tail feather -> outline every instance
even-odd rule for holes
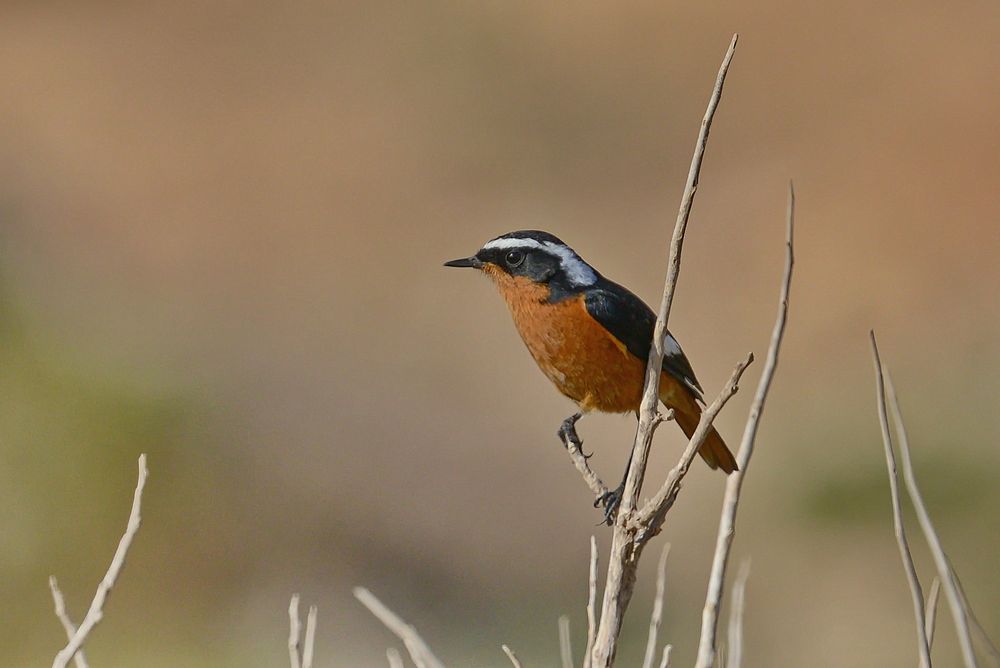
[[[727,474],[735,472],[738,468],[735,458],[713,426],[699,449],[698,453],[712,470],[720,468]],[[683,413],[675,410],[675,420],[689,440],[694,433],[700,420],[700,415]]]

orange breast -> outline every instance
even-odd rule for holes
[[[637,410],[640,402],[646,362],[634,356],[587,312],[582,295],[554,303],[548,303],[548,288],[521,277],[513,277],[503,272],[486,270],[492,275],[508,305],[518,332],[540,368],[562,393],[579,404],[581,409],[623,413]],[[661,397],[669,407],[688,398],[683,388],[667,374],[661,376]]]

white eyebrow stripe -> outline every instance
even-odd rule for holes
[[[512,248],[517,247],[528,247],[540,249],[545,249],[545,246],[540,242],[531,238],[499,238],[488,242],[483,247],[484,250],[489,249]]]
[[[506,237],[492,240],[483,246],[483,250],[510,248],[533,248],[545,251],[559,258],[561,266],[571,284],[577,286],[584,286],[593,285],[597,280],[597,273],[568,247],[548,241],[543,242],[530,238],[518,238]]]

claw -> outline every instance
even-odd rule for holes
[[[604,509],[604,518],[602,523],[612,527],[614,523],[624,490],[623,485],[614,490],[610,490],[598,496],[594,502],[594,508],[603,505]]]

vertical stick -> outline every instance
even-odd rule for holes
[[[708,668],[712,666],[715,658],[719,612],[723,595],[725,577],[736,527],[736,518],[741,496],[743,481],[748,471],[754,448],[759,423],[777,366],[787,320],[791,282],[794,264],[794,230],[795,196],[793,185],[789,183],[786,223],[786,247],[784,273],[779,294],[779,304],[765,365],[750,412],[737,456],[738,470],[728,475],[720,519],[715,551],[702,619],[702,627],[696,664],[697,668]]]
[[[922,591],[914,566],[904,527],[899,494],[896,464],[888,422],[883,370],[873,330],[870,335],[875,367],[879,417],[886,458],[890,488],[894,528],[900,555],[910,588],[917,630],[918,650],[921,668],[930,668],[931,662],[928,642],[926,633],[924,607]]]

